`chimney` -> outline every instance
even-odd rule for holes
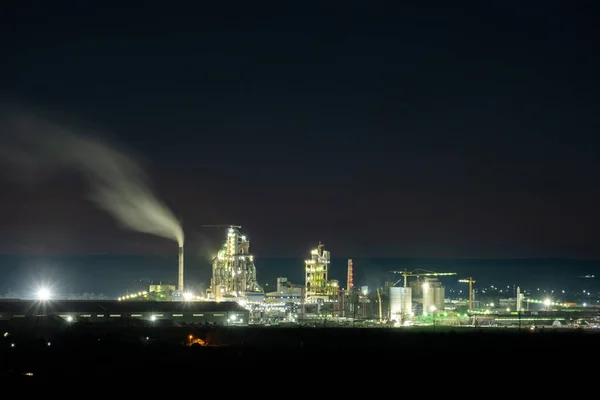
[[[184,287],[183,283],[184,269],[184,253],[183,246],[179,246],[178,271],[178,290],[183,294]]]

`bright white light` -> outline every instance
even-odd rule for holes
[[[150,319],[152,320],[150,321],[155,321],[156,320],[156,316],[154,315],[152,315]]]
[[[543,302],[544,305],[548,307],[549,306],[551,305],[551,300],[547,298],[547,300],[546,298]]]
[[[73,317],[69,315],[69,316],[66,317],[66,321],[68,322],[72,322],[73,321]]]
[[[51,298],[51,293],[49,289],[45,288],[42,288],[38,290],[37,295],[38,300],[43,300],[41,301],[48,300]]]
[[[189,300],[193,298],[194,297],[192,293],[191,292],[187,292],[183,294],[184,299]]]

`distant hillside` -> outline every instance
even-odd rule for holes
[[[0,255],[0,294],[11,292],[22,293],[33,292],[38,285],[51,284],[64,293],[90,293],[117,296],[127,291],[143,290],[150,281],[168,283],[174,283],[177,275],[177,255],[168,256],[115,255],[35,256]],[[458,278],[471,276],[477,280],[477,285],[518,285],[531,288],[535,286],[558,289],[577,289],[583,285],[588,286],[587,290],[600,290],[597,279],[580,278],[590,273],[600,277],[600,260],[540,259],[420,259],[396,258],[354,258],[356,285],[376,286],[400,276],[389,273],[393,270],[418,269],[446,272],[457,272],[457,276],[441,277],[448,288],[458,284]],[[256,263],[259,280],[262,284],[274,285],[277,276],[284,276],[293,282],[303,283],[304,279],[304,258],[261,258],[257,256]],[[200,290],[210,283],[211,267],[207,260],[199,257],[187,256],[185,263],[186,286]],[[342,287],[346,285],[347,259],[333,258],[330,271],[330,279],[338,279]]]

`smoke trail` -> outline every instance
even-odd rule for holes
[[[82,136],[64,127],[30,115],[11,116],[1,127],[7,143],[0,143],[1,159],[14,165],[30,169],[53,167],[64,167],[76,169],[89,185],[91,200],[102,209],[106,211],[128,229],[172,239],[178,242],[179,246],[183,246],[184,236],[181,225],[170,209],[153,194],[143,170],[128,156],[107,143],[90,136]]]

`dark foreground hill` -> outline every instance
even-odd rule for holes
[[[193,375],[204,369],[230,369],[244,368],[252,372],[258,366],[280,373],[280,368],[291,368],[295,372],[320,365],[324,368],[345,368],[351,366],[379,366],[389,371],[440,369],[449,374],[468,368],[520,368],[527,365],[538,366],[556,365],[561,360],[595,360],[600,353],[600,330],[537,329],[477,328],[396,329],[388,328],[287,328],[267,327],[203,328],[123,328],[83,327],[66,330],[50,331],[41,329],[9,332],[0,338],[0,376],[17,376],[29,379],[88,377],[113,377],[126,376],[163,377]]]

